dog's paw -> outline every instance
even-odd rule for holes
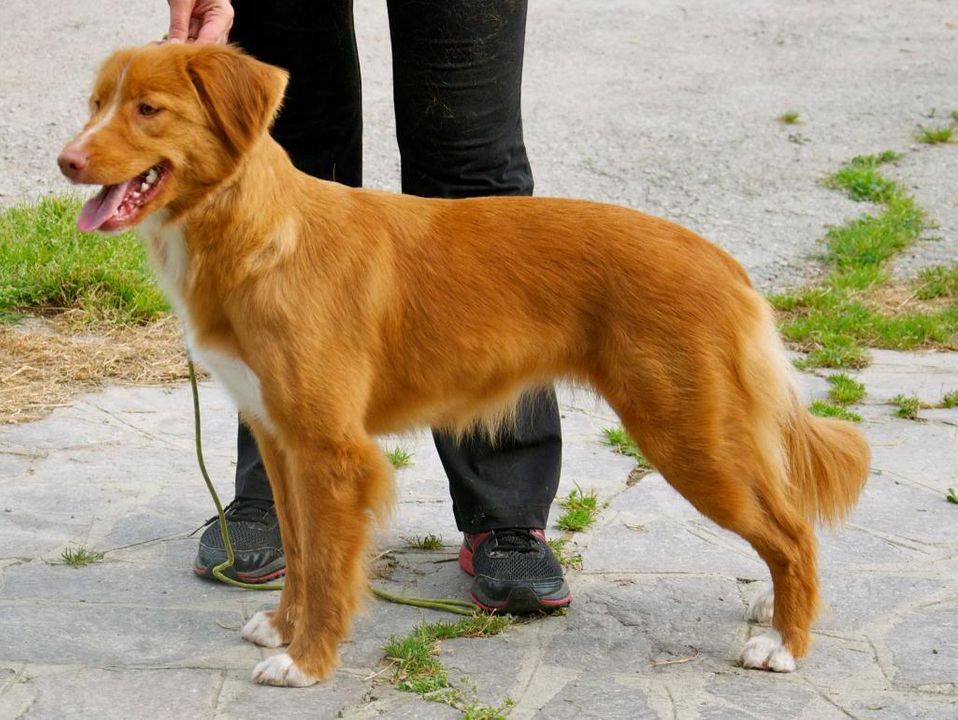
[[[746,621],[767,624],[772,620],[774,612],[774,591],[769,589],[752,601],[746,613]]]
[[[739,661],[743,667],[767,670],[777,672],[793,672],[796,668],[796,662],[790,651],[784,646],[780,633],[775,630],[768,630],[760,635],[750,638],[744,647],[740,656]]]
[[[311,676],[302,671],[288,654],[282,653],[269,657],[257,664],[253,671],[252,678],[256,683],[276,686],[295,687],[305,687],[315,684],[319,679]]]
[[[250,619],[243,628],[240,636],[245,640],[259,646],[270,648],[276,648],[286,644],[280,634],[274,627],[270,619],[270,615],[264,611],[257,611]]]

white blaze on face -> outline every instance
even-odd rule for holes
[[[86,142],[94,135],[109,124],[115,115],[119,106],[122,95],[122,89],[126,74],[126,66],[121,73],[113,92],[106,110],[98,121],[80,133],[72,144],[78,150],[83,150]]]

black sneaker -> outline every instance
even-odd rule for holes
[[[247,583],[264,583],[284,575],[286,571],[285,557],[281,541],[278,519],[272,502],[236,498],[225,509],[226,522],[234,553],[235,565],[224,572],[227,577]],[[197,575],[212,579],[214,567],[226,561],[227,556],[217,516],[213,516],[204,526],[209,526],[200,538],[198,552],[192,569]]]
[[[473,600],[486,611],[519,614],[553,609],[569,605],[572,599],[559,562],[546,542],[543,529],[508,528],[475,534],[465,534],[459,554],[459,566],[474,578],[472,590]]]

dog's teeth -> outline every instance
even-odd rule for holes
[[[148,182],[142,182],[140,186],[140,191],[143,192],[147,190],[150,186]]]
[[[148,173],[146,177],[146,183],[152,183],[156,180],[158,175],[157,171],[153,168],[151,168]]]
[[[141,193],[138,191],[134,191],[130,194],[133,198],[137,198],[140,197]]]

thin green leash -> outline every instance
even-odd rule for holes
[[[216,508],[220,532],[224,542],[227,558],[224,562],[213,567],[212,572],[213,577],[228,585],[249,590],[281,590],[284,585],[275,583],[254,584],[242,582],[229,577],[224,572],[235,565],[235,555],[227,528],[225,514],[220,500],[207,470],[203,455],[201,433],[201,417],[198,388],[193,360],[188,358],[188,369],[193,401],[195,450],[199,468]],[[394,594],[369,586],[371,591],[376,597],[389,602],[443,611],[468,616],[475,616],[481,610],[473,603],[456,599],[436,598],[414,598]]]

